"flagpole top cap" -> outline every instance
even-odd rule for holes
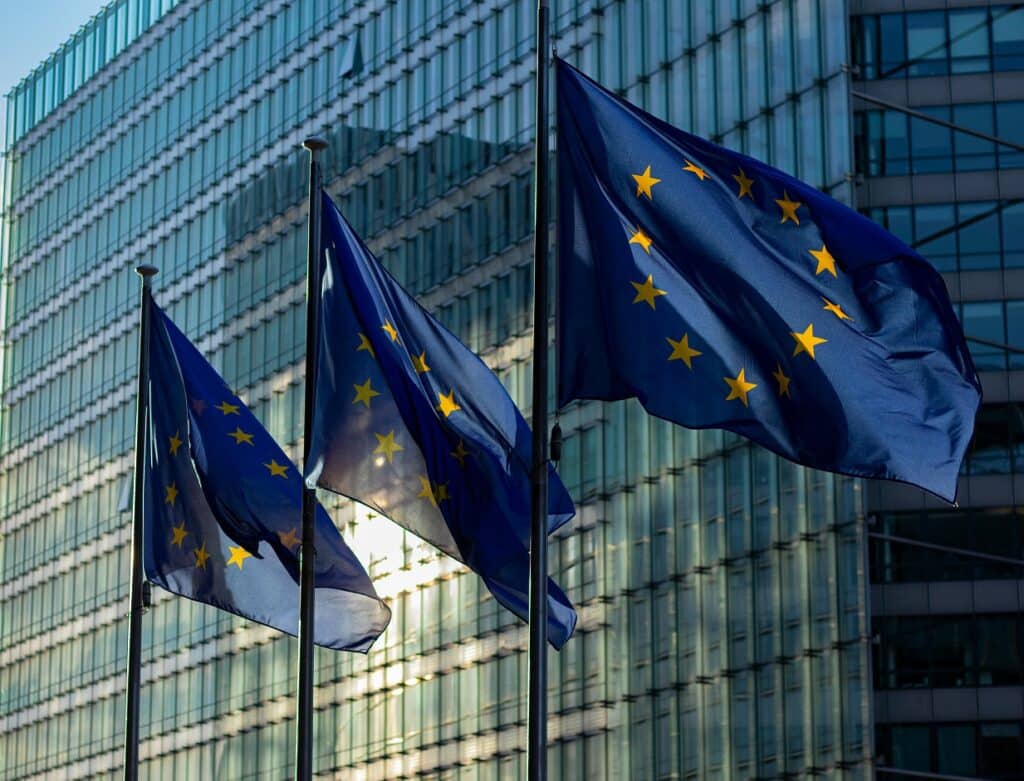
[[[328,142],[322,136],[312,136],[307,138],[303,142],[303,147],[315,153],[316,152],[324,149],[328,146]]]
[[[136,273],[145,279],[147,279],[157,274],[158,270],[155,266],[143,264],[136,267]]]

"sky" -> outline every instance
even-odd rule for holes
[[[103,7],[110,0],[0,0],[0,16],[3,20],[4,38],[3,52],[0,56],[0,97],[4,96],[36,66],[52,53]],[[3,136],[6,112],[6,108],[0,112],[0,140]]]

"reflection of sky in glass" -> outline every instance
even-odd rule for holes
[[[105,4],[100,0],[38,0],[31,3],[4,3],[4,27],[7,32],[4,43],[4,56],[0,60],[0,95],[5,95],[62,44],[66,41]],[[0,139],[5,138],[6,112],[0,113]]]

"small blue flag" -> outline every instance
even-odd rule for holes
[[[324,193],[322,234],[325,262],[322,287],[315,410],[307,482],[344,494],[375,509],[478,573],[498,602],[525,620],[528,616],[531,431],[495,374],[470,350],[424,310],[379,264]],[[557,649],[565,643],[574,629],[577,615],[560,587],[548,580],[548,637]],[[553,469],[549,469],[549,533],[574,515],[573,503]]]
[[[171,592],[197,600],[291,634],[297,634],[299,605],[298,556],[301,538],[301,477],[296,467],[187,338],[147,295],[150,325],[149,352],[150,423],[144,508],[144,565],[147,578]],[[321,507],[317,508],[315,539],[314,643],[327,647],[365,652],[387,626],[391,612],[377,595],[366,572]]]
[[[558,61],[559,300],[558,304],[559,400],[637,398],[650,413],[692,428],[723,428],[739,433],[797,463],[832,472],[910,482],[952,502],[959,470],[980,401],[980,384],[941,277],[922,257],[877,225],[806,184],[760,162],[678,130],[608,92],[563,61]]]

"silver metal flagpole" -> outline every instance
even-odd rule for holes
[[[548,293],[548,95],[549,0],[538,0],[536,28],[536,91],[534,209],[535,236],[534,247],[534,317],[532,419],[533,446],[531,480],[531,523],[529,620],[528,781],[546,781],[547,662],[547,611],[548,431],[548,328],[549,316]]]
[[[302,485],[302,529],[300,555],[299,661],[296,726],[296,781],[309,781],[312,776],[314,592],[315,549],[314,544],[314,523],[317,503],[315,489]],[[320,225],[321,209],[319,152],[327,147],[327,141],[318,137],[309,137],[302,144],[310,152],[309,185],[309,212],[307,248],[306,333],[303,460],[304,467],[308,466],[315,399],[317,341],[320,282]]]
[[[141,278],[139,346],[137,400],[131,553],[129,635],[124,760],[124,780],[137,781],[138,765],[141,658],[142,644],[141,640],[142,616],[146,607],[143,578],[143,516],[144,484],[149,398],[149,315],[150,279],[158,272],[154,266],[140,265],[135,269]]]

